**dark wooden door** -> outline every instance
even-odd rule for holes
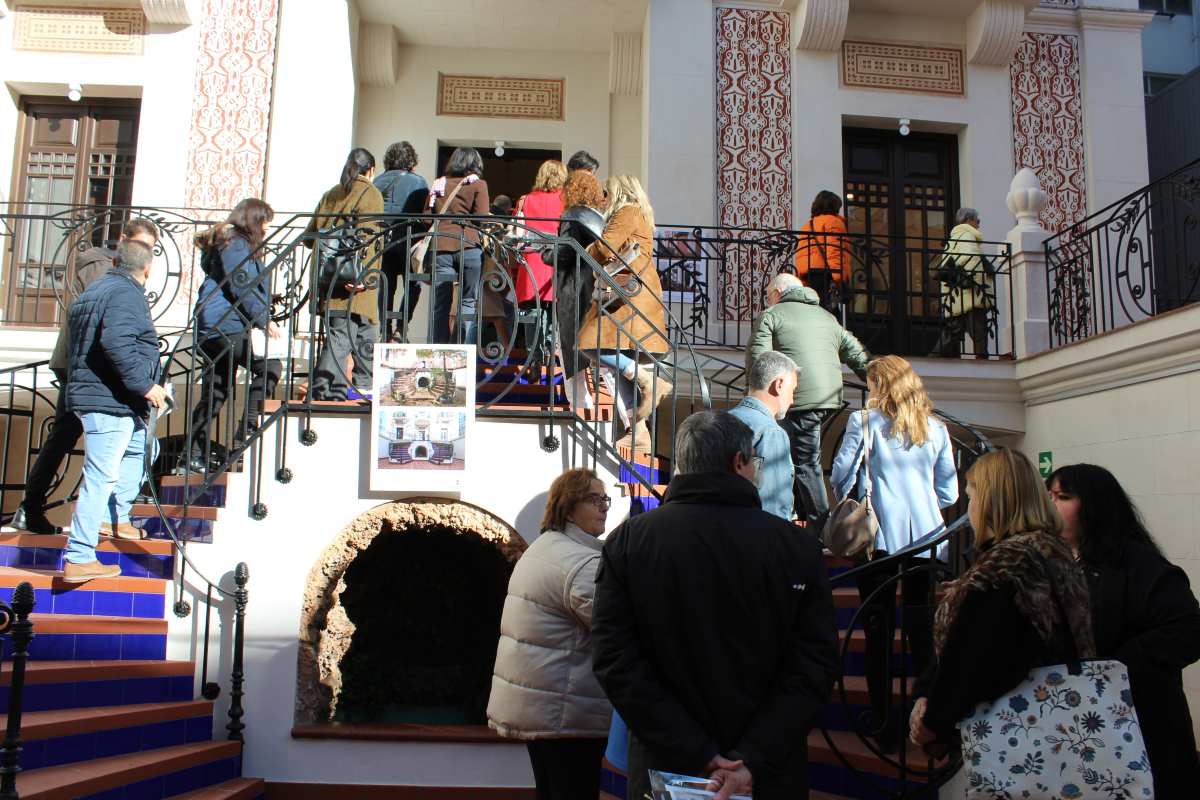
[[[131,200],[140,107],[139,100],[110,100],[87,103],[65,103],[55,100],[23,99],[13,210],[31,217],[14,221],[5,280],[5,324],[54,325],[60,320],[62,292],[75,254],[90,246],[115,243],[125,214],[117,207],[128,206]],[[85,206],[97,212],[85,225],[73,226],[71,208]]]
[[[894,132],[866,129],[844,130],[844,193],[848,229],[854,238],[853,293],[847,305],[848,325],[872,352],[924,356],[934,348],[940,327],[938,283],[930,277],[930,268],[950,230],[958,201],[957,143],[955,136],[913,133],[905,137]]]
[[[539,168],[545,160],[561,160],[563,154],[558,150],[506,148],[503,156],[496,156],[493,148],[480,147],[479,151],[482,157],[484,166],[484,178],[488,184],[489,196],[493,199],[501,194],[509,196],[515,205],[518,198],[531,190]],[[445,166],[456,147],[443,145],[438,148],[438,175],[445,175]]]

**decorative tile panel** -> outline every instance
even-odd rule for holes
[[[188,208],[231,208],[245,197],[262,197],[264,186],[278,18],[277,0],[204,0],[197,56],[185,199]]]
[[[15,9],[14,28],[14,49],[24,50],[81,53],[136,55],[143,52],[146,18],[140,9],[127,9],[31,6],[17,5]]]
[[[716,8],[716,68],[717,200],[718,222],[721,226],[784,229],[791,228],[792,196],[792,147],[790,18],[787,13],[738,8]],[[722,281],[721,313],[724,318],[740,318],[760,304],[766,283],[772,276],[741,262],[749,250],[737,246],[730,247]]]
[[[1078,36],[1026,32],[1010,67],[1012,114],[1014,138],[1014,172],[1028,166],[1036,173],[1050,201],[1040,215],[1042,225],[1051,232],[1057,232],[1086,217],[1086,179]]]
[[[564,79],[516,78],[439,74],[437,115],[554,120],[564,120],[565,83]]]
[[[842,82],[846,87],[909,91],[930,94],[963,95],[965,91],[964,56],[960,49],[884,43],[848,41],[843,43]]]

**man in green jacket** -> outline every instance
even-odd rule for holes
[[[821,464],[821,426],[827,416],[841,408],[843,378],[840,364],[847,364],[863,382],[869,356],[859,341],[839,324],[834,316],[821,307],[818,294],[793,275],[784,273],[776,276],[767,288],[768,309],[758,319],[746,352],[747,373],[757,357],[773,349],[789,356],[799,368],[801,377],[791,407],[780,424],[789,435],[795,472],[794,489],[796,514],[811,527],[819,529],[829,512],[829,502]]]

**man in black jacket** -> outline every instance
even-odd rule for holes
[[[677,433],[675,471],[661,508],[626,521],[605,543],[597,580],[592,631],[595,675],[629,728],[629,797],[640,800],[648,791],[647,769],[706,775],[721,798],[753,789],[755,798],[807,798],[807,735],[830,694],[837,669],[834,609],[820,545],[787,522],[763,511],[753,481],[756,469],[750,428],[727,412],[704,411],[686,418]]]
[[[24,496],[13,517],[12,527],[38,534],[58,534],[62,531],[46,517],[45,508],[50,488],[63,461],[74,447],[83,431],[78,417],[66,409],[66,390],[68,382],[68,324],[64,317],[49,364],[59,386],[59,395],[52,424],[27,475]],[[64,298],[64,306],[68,308],[74,298],[82,294],[88,286],[112,268],[116,250],[106,246],[90,248],[76,256],[69,295]],[[158,229],[154,222],[143,217],[133,217],[122,226],[119,241],[132,240],[142,242],[152,249],[158,242]],[[136,533],[128,528],[114,531],[119,538],[137,538]],[[102,524],[102,533],[114,534]]]
[[[67,388],[67,409],[80,417],[86,442],[83,475],[65,555],[63,580],[72,583],[120,575],[120,567],[99,564],[95,553],[101,522],[107,520],[114,529],[129,522],[129,510],[142,482],[150,406],[160,408],[166,403],[166,391],[157,382],[159,359],[157,337],[143,288],[152,266],[152,251],[142,242],[124,241],[119,246],[116,267],[93,283],[72,305],[69,314],[69,380]]]

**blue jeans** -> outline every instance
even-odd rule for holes
[[[106,520],[114,525],[129,521],[130,508],[139,491],[145,470],[146,426],[143,420],[130,416],[119,416],[97,412],[79,413],[83,425],[85,455],[83,467],[83,477],[73,514],[65,556],[66,561],[80,565],[96,560],[95,550],[99,540],[99,525]]]
[[[482,249],[475,247],[461,251],[437,253],[433,278],[434,287],[433,318],[433,343],[476,343],[477,322],[476,303],[482,268]],[[453,302],[453,291],[456,283],[460,285],[460,303],[457,309],[458,325],[458,335],[452,338],[449,323]]]
[[[612,370],[615,374],[616,388],[618,394],[628,410],[632,412],[636,405],[636,385],[634,381],[625,376],[625,369],[636,369],[638,362],[632,355],[634,351],[628,350],[593,350],[584,352],[588,358],[597,363]]]

